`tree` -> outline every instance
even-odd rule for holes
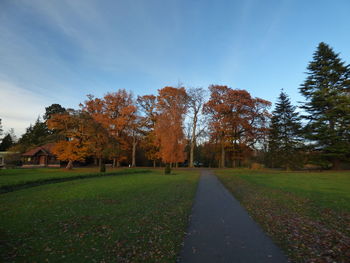
[[[159,146],[159,155],[163,161],[168,164],[176,164],[185,160],[185,155],[184,151],[185,145],[183,129],[183,122],[187,107],[186,103],[187,101],[187,95],[184,87],[177,88],[171,87],[166,87],[158,91],[159,95],[157,97],[157,117],[155,127],[155,133],[157,142]]]
[[[59,104],[53,104],[45,108],[45,113],[43,117],[44,120],[46,121],[50,119],[53,114],[62,113],[63,113],[67,110]]]
[[[52,115],[48,122],[48,127],[55,130],[66,138],[57,142],[53,150],[53,152],[59,160],[68,161],[66,169],[73,169],[73,161],[83,161],[89,153],[89,147],[87,137],[87,130],[89,125],[90,119],[88,115],[81,112],[69,108],[66,112]]]
[[[2,119],[0,117],[0,141],[1,139],[2,134],[3,136],[2,122],[1,124]]]
[[[95,121],[101,124],[109,133],[114,140],[110,145],[110,157],[113,158],[113,166],[119,166],[120,161],[127,157],[124,151],[128,146],[127,137],[127,130],[135,118],[137,109],[133,102],[132,94],[123,89],[121,89],[113,93],[107,93],[102,99],[96,98],[92,95],[88,95],[88,99],[85,103],[81,105],[82,110],[89,113]]]
[[[105,172],[105,159],[109,156],[111,149],[109,146],[112,140],[112,139],[107,129],[100,123],[96,121],[87,113],[83,111],[82,116],[84,119],[86,127],[85,130],[85,144],[88,149],[88,154],[93,156],[99,160],[99,166],[100,172]]]
[[[221,149],[220,168],[225,167],[226,151],[231,152],[232,167],[240,166],[243,160],[252,154],[255,147],[263,140],[268,129],[267,125],[270,115],[267,109],[271,104],[270,102],[259,98],[252,98],[250,94],[245,90],[232,89],[226,86],[214,85],[209,87],[211,93],[209,101],[204,106],[204,112],[209,116],[209,125],[211,140],[219,144]]]
[[[146,158],[153,161],[153,167],[157,166],[156,165],[156,160],[159,159],[159,147],[155,133],[155,125],[157,117],[156,106],[157,108],[157,97],[153,95],[146,95],[142,96],[138,96],[137,100],[137,104],[141,112],[142,116],[140,116],[142,125],[141,125],[140,129],[142,136],[141,146],[145,151]]]
[[[50,106],[45,108],[46,110],[42,120],[40,116],[37,119],[34,124],[30,124],[25,133],[21,137],[18,141],[17,147],[21,152],[27,150],[32,147],[44,144],[50,142],[54,142],[62,139],[61,135],[52,130],[49,129],[47,123],[50,118],[55,114],[64,113],[66,110],[58,104],[53,104]],[[11,138],[15,141],[15,137]]]
[[[339,169],[340,161],[349,159],[350,151],[350,76],[350,65],[346,65],[333,50],[329,45],[321,42],[313,55],[313,59],[309,64],[307,68],[307,78],[300,88],[300,93],[305,97],[305,101],[300,108],[304,110],[306,114],[302,116],[306,123],[304,130],[304,137],[308,140],[311,151],[321,153],[321,157],[332,164],[333,169]]]
[[[0,151],[4,151],[8,150],[11,146],[13,146],[14,143],[10,134],[11,133],[7,133],[0,144]]]
[[[25,146],[26,149],[35,146],[43,144],[49,141],[50,139],[50,132],[45,122],[42,122],[39,116],[33,126],[32,123],[26,130],[26,131],[19,140],[19,143]]]
[[[187,91],[188,95],[188,107],[190,114],[190,122],[191,120],[190,129],[190,154],[189,167],[194,167],[194,152],[196,145],[197,141],[197,137],[202,133],[203,129],[198,129],[199,124],[203,107],[205,99],[205,90],[202,88],[192,88]]]
[[[269,140],[268,155],[270,160],[270,164],[273,168],[280,165],[288,170],[293,167],[297,166],[298,158],[299,157],[298,152],[301,146],[301,140],[300,135],[301,127],[299,115],[296,111],[296,107],[292,105],[289,98],[287,94],[282,91],[281,92],[272,115],[268,142]]]
[[[14,128],[10,128],[7,133],[8,134],[10,135],[13,143],[17,143],[17,136],[16,136]]]

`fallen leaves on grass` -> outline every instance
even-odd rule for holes
[[[229,178],[222,176],[218,176],[232,192],[253,217],[276,242],[283,247],[290,259],[296,262],[306,262],[321,263],[336,262],[341,263],[349,262],[350,254],[350,214],[345,212],[341,213],[328,209],[323,209],[316,207],[311,201],[296,196],[292,194],[278,190],[269,189],[259,186],[251,184],[240,178],[231,176]]]

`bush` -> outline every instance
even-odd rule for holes
[[[251,164],[250,168],[254,170],[257,170],[265,168],[264,167],[264,165],[259,163],[254,162],[254,163]]]

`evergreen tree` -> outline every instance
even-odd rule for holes
[[[1,137],[3,133],[2,124],[1,123],[2,119],[0,117],[0,140],[1,142]]]
[[[17,141],[17,137],[15,133],[14,128],[10,128],[7,133],[8,134],[10,135],[13,143],[16,143]]]
[[[19,143],[25,145],[26,147],[30,147],[43,144],[49,141],[50,139],[50,133],[48,128],[45,122],[43,122],[38,118],[33,126],[32,123],[26,130],[26,131],[19,140]]]
[[[276,104],[275,109],[272,113],[271,123],[269,137],[269,152],[270,166],[275,167],[283,167],[288,170],[297,166],[301,156],[298,153],[301,145],[300,132],[301,127],[299,115],[296,111],[296,107],[292,105],[287,94],[282,91],[279,96],[278,101]]]
[[[53,104],[47,107],[45,107],[45,113],[43,117],[44,120],[46,121],[51,118],[52,115],[55,114],[62,113],[66,112],[66,109],[59,104]]]
[[[349,126],[350,122],[350,66],[345,64],[333,50],[330,46],[322,42],[319,44],[317,49],[313,56],[313,60],[308,65],[308,75],[305,81],[300,88],[301,94],[305,97],[306,101],[301,107],[307,114],[303,117],[307,122],[304,131],[305,138],[309,141],[310,147],[313,152],[319,152],[324,160],[332,163],[333,169],[338,169],[340,162],[349,158],[350,152],[350,130]]]
[[[0,151],[6,151],[12,146],[13,146],[14,143],[10,134],[8,132],[7,134],[3,139],[0,145]]]

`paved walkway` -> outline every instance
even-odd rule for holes
[[[187,235],[184,242],[184,246],[180,255],[179,262],[188,263],[194,263],[198,262],[202,263],[231,262],[254,263],[275,262],[281,263],[288,262],[287,259],[280,250],[253,220],[239,203],[210,171],[203,170],[196,195],[189,227]]]

